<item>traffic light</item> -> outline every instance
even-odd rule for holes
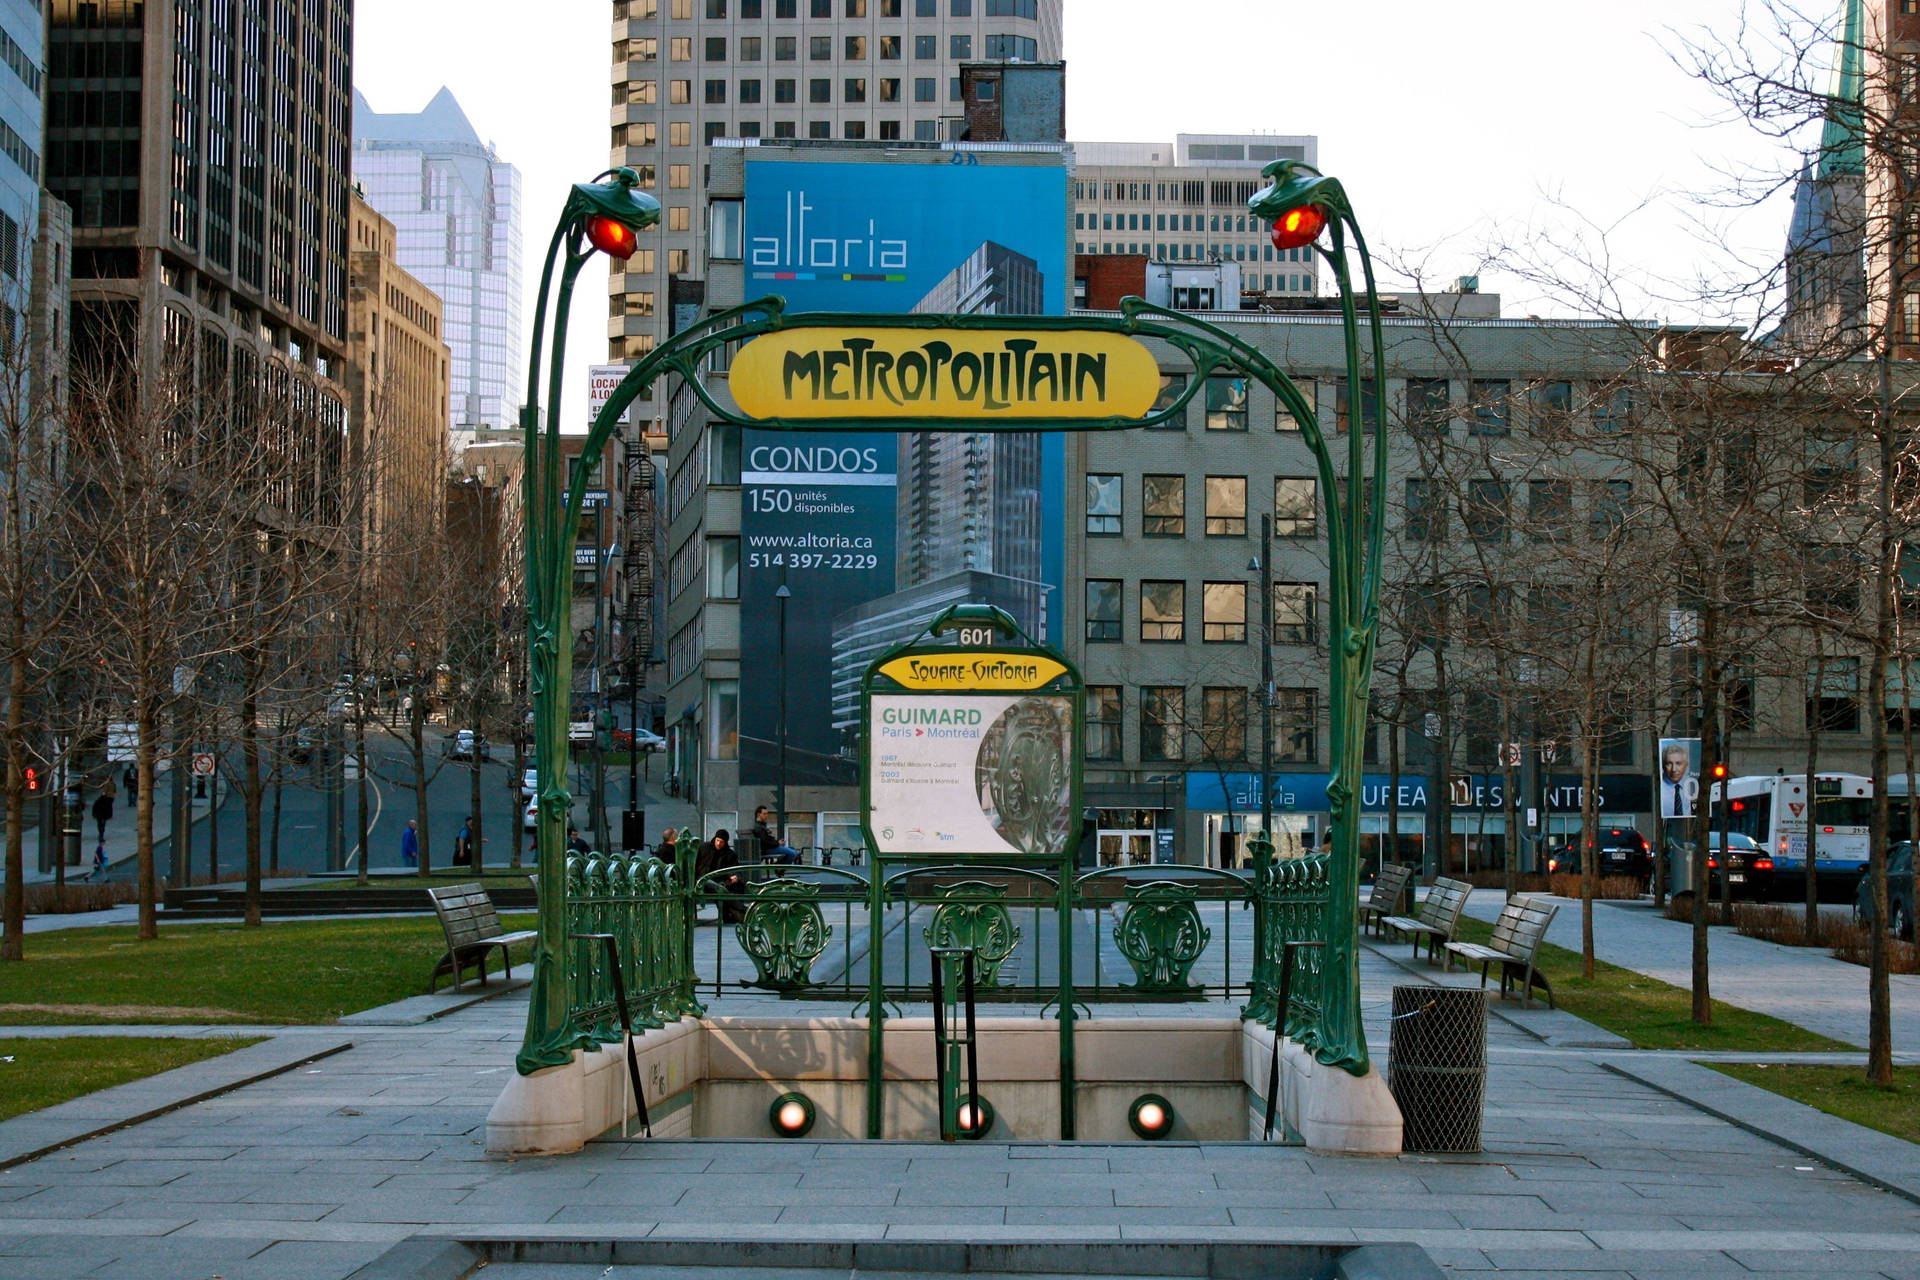
[[[40,795],[44,793],[44,779],[40,770],[34,766],[26,766],[25,771],[26,795]]]
[[[1722,763],[1717,763],[1712,767],[1711,776],[1714,781],[1724,781],[1728,776],[1728,768],[1726,764]]]

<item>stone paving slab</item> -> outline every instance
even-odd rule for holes
[[[350,1049],[353,1041],[342,1037],[317,1042],[305,1037],[283,1041],[274,1039],[128,1083],[0,1123],[0,1171],[79,1142],[143,1122]]]

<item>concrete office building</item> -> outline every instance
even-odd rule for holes
[[[520,180],[518,170],[480,139],[451,93],[443,87],[419,113],[378,113],[357,93],[354,100],[354,174],[371,206],[393,222],[398,238],[397,263],[443,300],[443,336],[453,355],[448,421],[457,451],[480,429],[516,426],[524,395],[522,369]]]
[[[633,166],[664,209],[661,226],[610,279],[609,356],[616,361],[636,360],[670,332],[669,282],[704,270],[710,146],[719,138],[933,142],[958,137],[966,124],[961,82],[963,64],[987,61],[1057,62],[1061,55],[1063,0],[616,0],[612,33],[611,164]],[[657,402],[640,402],[635,412],[643,420],[663,413]]]
[[[144,4],[137,0],[53,0],[50,9],[46,188],[73,209],[72,313],[74,362],[135,360],[146,379],[197,368],[203,383],[230,386],[235,396],[285,393],[312,434],[300,446],[314,455],[297,492],[312,498],[322,519],[337,513],[347,334],[351,5],[347,0],[318,0],[296,8],[259,2]]]
[[[1169,262],[1233,261],[1240,267],[1243,288],[1274,294],[1313,295],[1317,290],[1317,265],[1308,249],[1275,250],[1265,224],[1247,214],[1247,201],[1264,183],[1259,170],[1272,160],[1286,158],[1318,164],[1316,136],[1180,134],[1173,143],[1075,142],[1078,164],[1073,191],[1075,253],[1133,255]]]
[[[441,531],[448,448],[446,425],[451,366],[451,352],[442,337],[441,299],[398,264],[396,228],[357,194],[353,197],[349,281],[349,343],[350,447],[355,473],[365,475],[372,485],[360,532],[366,547],[389,547],[401,555],[408,546],[423,547]]]

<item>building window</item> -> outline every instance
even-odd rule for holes
[[[794,104],[796,100],[796,81],[792,79],[776,79],[774,83],[774,100],[776,104]]]
[[[691,62],[692,58],[692,37],[675,37],[670,40],[670,61],[677,62]]]
[[[739,43],[738,50],[738,61],[745,62],[756,62],[762,59],[762,37],[742,37]]]
[[[1483,544],[1501,544],[1506,541],[1509,523],[1510,487],[1505,481],[1478,479],[1469,481],[1463,512],[1463,520],[1468,537]]]
[[[1317,585],[1310,583],[1274,583],[1272,587],[1273,599],[1273,643],[1300,644],[1315,644],[1316,638]]]
[[[668,123],[669,146],[690,146],[692,142],[692,127],[690,121],[676,121]]]
[[[1536,480],[1528,483],[1528,520],[1532,538],[1541,541],[1562,541],[1572,535],[1574,517],[1573,482],[1568,480]]]
[[[1361,411],[1362,429],[1371,432],[1378,419],[1378,397],[1374,379],[1363,379],[1361,385]],[[1350,429],[1352,416],[1348,382],[1344,378],[1335,382],[1335,424],[1337,433],[1345,433]]]
[[[1630,480],[1602,480],[1593,482],[1591,495],[1590,534],[1596,539],[1604,539],[1623,525],[1631,509],[1632,489]]]
[[[1142,760],[1174,761],[1184,759],[1185,721],[1185,688],[1178,686],[1146,686],[1141,689],[1140,752]]]
[[[1085,584],[1086,624],[1086,641],[1094,643],[1116,643],[1122,640],[1122,581],[1115,579],[1088,579]]]
[[[740,588],[740,541],[738,537],[712,537],[707,541],[707,598],[714,600],[738,600]]]
[[[1532,429],[1538,432],[1563,433],[1570,428],[1573,408],[1571,383],[1564,381],[1535,382],[1529,389],[1529,404]]]
[[[1317,690],[1309,688],[1281,688],[1274,691],[1273,718],[1273,757],[1276,762],[1295,763],[1316,763],[1318,753]]]
[[[1317,384],[1314,378],[1295,378],[1294,383],[1305,403],[1305,409],[1309,417],[1317,419]],[[1275,431],[1301,431],[1302,424],[1287,408],[1284,402],[1276,399],[1274,421]]]
[[[916,60],[934,60],[937,56],[937,37],[932,35],[916,35],[914,41],[914,56]]]
[[[936,102],[936,79],[931,77],[916,77],[914,83],[914,98],[916,102]]]
[[[668,166],[669,172],[669,179],[668,184],[670,189],[690,189],[690,180],[691,166],[687,164],[673,164]]]
[[[673,231],[687,231],[691,230],[690,206],[669,206],[668,213],[668,230]]]
[[[832,138],[831,129],[831,121],[809,121],[808,126],[808,138],[813,139],[828,139]]]
[[[878,52],[880,60],[899,60],[901,56],[901,37],[897,35],[884,35],[879,38],[879,45]]]
[[[867,16],[867,0],[845,0],[844,16],[850,18],[863,18]]]
[[[1808,682],[1807,727],[1836,732],[1858,732],[1860,724],[1860,660],[1856,658],[1831,658],[1809,667]]]
[[[691,80],[677,79],[669,81],[669,102],[676,105],[686,105],[691,103]]]
[[[824,104],[831,102],[831,81],[827,78],[814,78],[809,80],[809,103]]]
[[[1146,642],[1175,643],[1184,641],[1184,618],[1185,582],[1176,580],[1144,580],[1141,584],[1141,641]]]
[[[1207,413],[1207,430],[1247,431],[1247,405],[1248,383],[1246,377],[1213,375],[1208,378],[1206,389]]]
[[[864,103],[866,99],[866,80],[862,77],[845,77],[844,82],[844,94],[843,101],[847,103]]]
[[[972,17],[972,0],[950,0],[950,17]]]
[[[1123,532],[1123,477],[1118,474],[1088,474],[1086,482],[1086,533],[1091,536],[1120,536]]]
[[[708,484],[734,487],[741,483],[741,440],[740,429],[736,424],[713,423],[709,431]]]
[[[743,203],[736,199],[715,199],[709,205],[709,236],[710,256],[715,259],[736,260],[741,259],[743,247]]]
[[[793,61],[797,59],[797,38],[790,36],[779,36],[774,39],[775,48],[774,55],[774,61]]]
[[[1188,375],[1181,373],[1160,375],[1160,392],[1149,412],[1153,414],[1161,413],[1177,403],[1187,390]],[[1158,425],[1158,429],[1178,430],[1184,431],[1186,427],[1184,405],[1182,410]]]
[[[734,760],[738,758],[738,743],[739,681],[735,679],[713,679],[708,681],[706,714],[707,724],[707,757],[712,760]]]
[[[881,78],[878,82],[878,101],[885,103],[892,103],[900,101],[900,91],[901,81],[897,78]]]
[[[1405,513],[1404,532],[1409,542],[1444,541],[1446,534],[1446,506],[1437,499],[1435,482],[1427,479],[1408,478],[1405,482]]]
[[[1247,588],[1243,581],[1211,581],[1203,583],[1203,643],[1230,643],[1245,644],[1246,638]]]
[[[809,40],[809,59],[815,61],[829,61],[832,57],[832,42],[830,36],[811,36]]]
[[[1146,475],[1142,477],[1143,493],[1143,535],[1150,537],[1183,537],[1185,530],[1184,521],[1185,475]]]
[[[740,81],[738,88],[738,102],[747,105],[758,104],[762,101],[761,82],[757,79],[748,79]]]
[[[971,35],[962,33],[950,35],[950,60],[956,62],[968,61],[972,60]]]
[[[1247,531],[1247,482],[1245,477],[1221,476],[1208,476],[1205,480],[1205,535],[1211,537],[1227,536],[1244,537]]]
[[[844,38],[845,61],[865,61],[867,56],[866,47],[866,37],[858,35],[849,35]]]
[[[902,136],[901,131],[901,123],[897,120],[883,120],[878,123],[878,137],[882,140],[900,140]]]
[[[832,18],[832,0],[811,0],[811,16],[815,18]]]
[[[1122,692],[1119,686],[1091,686],[1086,687],[1084,751],[1087,760],[1119,760],[1122,756]]]
[[[1472,413],[1470,424],[1472,434],[1484,436],[1504,436],[1510,434],[1511,381],[1504,379],[1472,379],[1470,398]]]
[[[706,0],[706,17],[710,19],[725,19],[727,10],[726,0]]]
[[[919,141],[937,141],[937,121],[930,119],[920,119],[914,121],[914,140]]]
[[[864,140],[866,136],[866,125],[864,121],[850,120],[843,123],[843,137],[848,140]]]
[[[1595,401],[1593,412],[1595,430],[1602,433],[1618,433],[1631,428],[1634,415],[1634,397],[1631,387],[1619,386],[1600,390]]]
[[[1405,385],[1405,413],[1408,430],[1421,434],[1445,433],[1450,419],[1450,385],[1447,379],[1423,378],[1408,378]]]
[[[1317,481],[1311,478],[1279,477],[1275,480],[1274,503],[1274,533],[1276,537],[1299,538],[1313,538],[1317,536]]]
[[[1246,689],[1238,687],[1210,687],[1203,690],[1201,732],[1202,752],[1206,759],[1215,762],[1243,761],[1246,757],[1248,712],[1248,694]]]
[[[726,62],[726,37],[707,37],[704,42],[704,54],[706,62]]]

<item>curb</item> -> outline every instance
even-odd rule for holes
[[[1613,1059],[1600,1059],[1602,1069],[1646,1086],[1692,1108],[1813,1159],[1916,1204],[1920,1204],[1920,1145],[1868,1128],[1684,1059],[1636,1059],[1629,1065]]]
[[[509,993],[525,990],[532,985],[529,978],[498,979],[475,990],[416,995],[339,1018],[336,1023],[343,1026],[373,1026],[394,1027],[422,1025]]]
[[[296,1047],[276,1039],[81,1097],[0,1123],[0,1170],[5,1170],[91,1139],[100,1137],[287,1072],[353,1048],[353,1041],[342,1039],[314,1048],[310,1039]],[[104,1120],[102,1116],[120,1096],[136,1106],[136,1112]]]

